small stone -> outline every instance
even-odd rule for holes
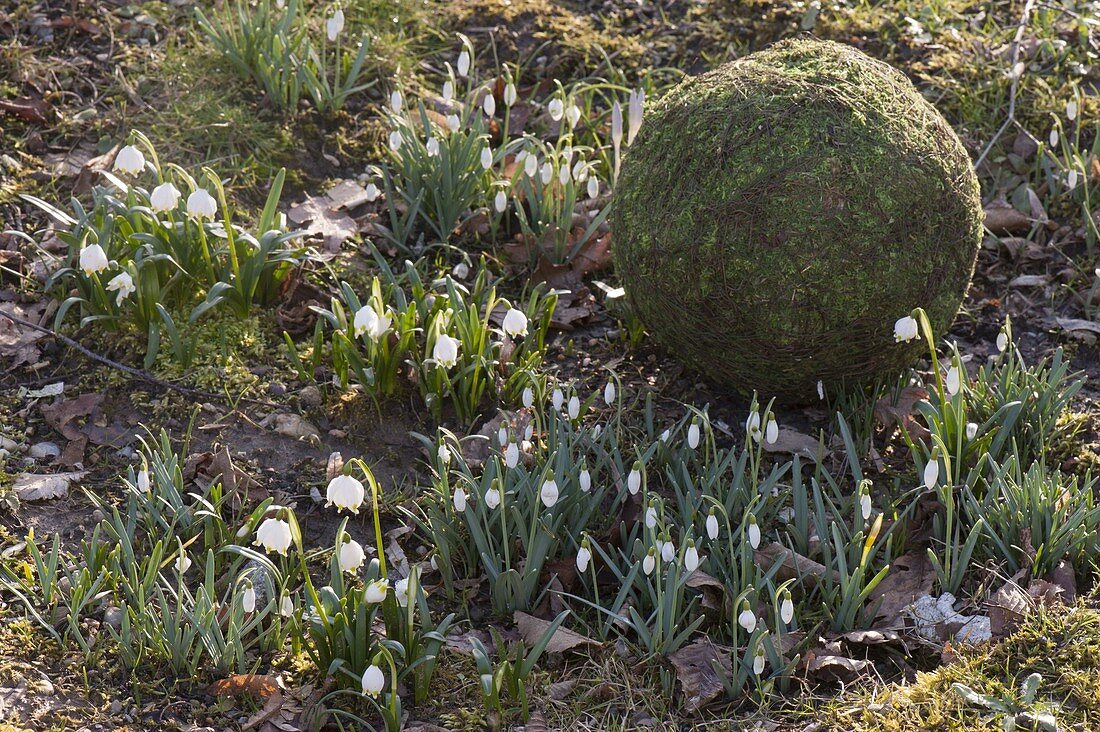
[[[121,627],[123,617],[123,613],[122,609],[116,606],[110,606],[104,610],[103,618],[103,622],[107,625],[117,630]],[[117,711],[113,711],[112,714],[117,713]]]
[[[54,458],[60,455],[61,450],[57,444],[50,442],[41,442],[30,446],[29,455],[33,458],[41,460]]]
[[[303,388],[299,394],[299,401],[304,407],[317,408],[321,406],[322,402],[322,397],[319,389],[315,385],[310,385]]]

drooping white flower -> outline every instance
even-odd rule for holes
[[[1008,348],[1008,336],[1006,331],[1003,328],[998,334],[996,340],[996,347],[998,352],[1002,353]]]
[[[564,403],[564,394],[560,388],[555,388],[553,392],[551,401],[553,407],[556,411],[560,412]]]
[[[780,614],[782,622],[786,624],[790,624],[794,617],[794,606],[793,601],[789,593],[784,593],[784,596],[780,606]]]
[[[552,179],[554,170],[552,163],[549,160],[543,163],[540,169],[540,179],[544,185],[548,185]]]
[[[503,189],[499,189],[495,195],[494,200],[494,209],[499,213],[503,213],[507,206],[507,195]]]
[[[765,668],[765,656],[762,644],[754,654],[753,667],[753,671],[756,676],[758,676],[762,674]]]
[[[719,524],[716,515],[713,510],[709,514],[706,520],[706,529],[708,537],[712,540],[718,539],[719,531]]]
[[[529,152],[524,159],[524,170],[526,175],[533,178],[538,173],[538,161],[537,156]]]
[[[110,291],[117,291],[116,305],[121,306],[123,300],[136,291],[135,285],[131,276],[128,272],[123,271],[111,279],[105,288]]]
[[[503,424],[499,428],[497,434],[497,438],[498,446],[502,447],[508,444],[509,439],[509,435],[507,427]]]
[[[753,441],[759,443],[762,437],[761,430],[761,418],[759,412],[753,410],[749,415],[745,424],[746,433],[750,436]]]
[[[109,261],[105,252],[99,244],[93,243],[82,248],[79,257],[79,266],[86,276],[106,270],[109,266]]]
[[[496,109],[496,104],[494,95],[490,93],[485,95],[482,105],[483,111],[486,116],[490,118],[494,117]]]
[[[247,613],[251,613],[255,611],[256,601],[256,593],[254,587],[249,583],[245,588],[242,594],[242,608]]]
[[[959,391],[961,387],[961,382],[960,371],[956,366],[952,366],[947,370],[945,381],[945,387],[949,396],[955,396]]]
[[[616,398],[616,387],[613,381],[608,381],[604,388],[603,395],[604,402],[609,406],[614,405]]]
[[[548,508],[553,507],[559,499],[559,491],[555,480],[549,479],[544,481],[540,490],[540,498],[543,504]]]
[[[437,339],[433,348],[433,357],[436,362],[445,369],[449,369],[457,363],[459,348],[459,344],[458,340],[446,334],[440,334]]]
[[[402,111],[403,107],[403,98],[401,92],[395,88],[391,93],[390,98],[390,105],[393,112],[398,113]]]
[[[389,583],[388,579],[383,578],[374,581],[367,585],[364,595],[365,601],[370,604],[377,604],[383,602],[389,589]]]
[[[399,130],[392,130],[389,136],[388,143],[391,150],[395,152],[401,147],[403,138]]]
[[[860,499],[861,514],[864,521],[868,520],[872,511],[872,500],[870,494],[866,492],[862,492]]]
[[[770,416],[767,425],[765,433],[765,439],[768,445],[773,445],[777,442],[779,435],[779,430],[777,422],[773,416]]]
[[[1052,149],[1058,146],[1060,139],[1059,132],[1057,128],[1052,128],[1049,135],[1049,144]]]
[[[113,169],[117,171],[133,175],[139,174],[144,170],[146,161],[143,154],[139,149],[132,145],[127,145],[120,149],[115,159]]]
[[[480,163],[483,169],[487,170],[492,166],[493,160],[492,150],[487,146],[482,149],[480,156]]]
[[[342,9],[337,9],[333,15],[326,20],[326,34],[329,42],[335,42],[343,30],[345,23],[345,17]]]
[[[181,193],[171,182],[165,182],[155,187],[150,194],[150,205],[153,211],[161,213],[177,209]]]
[[[670,440],[671,433],[670,429],[666,428],[661,434],[659,438],[662,443],[666,443]]]
[[[654,549],[650,549],[650,550],[643,559],[642,566],[643,571],[646,575],[650,575],[655,568],[656,560],[656,554]]]
[[[514,83],[509,82],[505,87],[503,95],[504,103],[509,107],[513,106],[517,100],[517,90]]]
[[[646,509],[644,522],[646,527],[651,529],[655,527],[657,522],[658,514],[656,507],[651,505]]]
[[[525,313],[521,309],[515,308],[510,308],[505,315],[502,326],[505,333],[513,338],[527,335],[528,329],[528,319]]]
[[[377,200],[381,194],[380,190],[374,182],[370,182],[365,188],[365,195],[369,203]]]
[[[446,442],[441,442],[437,449],[437,457],[444,466],[449,465],[452,459],[452,451]]]
[[[467,496],[464,490],[460,487],[456,487],[452,497],[452,502],[456,512],[463,513],[467,507]]]
[[[457,114],[451,114],[446,117],[446,124],[448,129],[452,132],[458,131],[461,126],[461,120]]]
[[[1072,99],[1066,102],[1065,113],[1068,121],[1072,122],[1076,119],[1078,112],[1078,105],[1076,99]]]
[[[568,416],[571,420],[575,420],[579,417],[580,403],[578,396],[574,395],[569,398],[567,409]]]
[[[759,547],[761,536],[760,528],[754,515],[750,514],[748,521],[747,535],[750,545],[754,550]]]
[[[897,319],[894,325],[894,334],[895,342],[909,342],[919,338],[918,324],[915,318],[909,315]]]
[[[524,407],[529,409],[533,406],[534,394],[531,387],[525,387],[522,392],[521,396],[521,400]]]
[[[580,491],[587,494],[591,489],[591,472],[585,467],[579,473],[578,480]]]
[[[924,483],[927,489],[931,490],[936,487],[939,477],[939,466],[938,459],[932,457],[926,464],[923,475]]]
[[[689,448],[693,450],[697,448],[700,442],[700,429],[698,421],[693,419],[689,426],[687,436],[687,443]]]
[[[378,315],[372,306],[368,304],[362,306],[356,312],[353,319],[353,336],[360,337],[370,330],[378,320]]]
[[[1066,186],[1068,190],[1072,190],[1076,188],[1078,181],[1078,172],[1076,168],[1072,168],[1067,172],[1066,179]]]
[[[505,450],[505,464],[510,469],[515,468],[519,460],[519,448],[516,442],[512,441],[507,446]]]
[[[564,102],[559,98],[554,98],[549,103],[547,109],[552,120],[556,121],[560,121],[564,114]]]
[[[433,136],[428,139],[426,143],[426,151],[429,157],[436,157],[439,153],[439,144],[438,139]]]
[[[442,89],[442,97],[444,102],[449,103],[452,99],[454,95],[454,85],[452,81],[448,79],[448,80],[444,82]]]
[[[501,499],[499,490],[494,485],[485,492],[484,499],[485,505],[490,511],[500,505]]]
[[[394,586],[395,596],[400,607],[407,607],[410,600],[409,582],[409,578],[404,578],[397,581]]]
[[[558,170],[558,178],[559,182],[563,187],[569,183],[571,175],[568,165],[562,164]]]
[[[587,194],[590,199],[595,199],[599,194],[599,179],[595,176],[590,176],[587,181]]]
[[[376,665],[372,664],[367,668],[362,677],[361,681],[362,693],[367,696],[376,697],[380,694],[385,685],[385,679],[383,671]]]
[[[636,461],[628,475],[627,484],[628,490],[631,495],[637,494],[641,488],[643,467],[640,461]]]
[[[673,562],[676,557],[676,550],[674,542],[670,538],[666,538],[660,545],[660,550],[661,558],[664,562],[669,563]]]
[[[365,498],[365,489],[363,484],[353,476],[341,474],[331,479],[326,490],[326,506],[334,506],[339,510],[347,509],[354,514],[358,514],[358,509],[362,504]]]
[[[966,425],[966,436],[968,440],[974,440],[977,435],[979,427],[977,423],[971,422]]]
[[[644,90],[635,90],[630,93],[628,101],[628,118],[627,145],[631,145],[642,125],[645,94]]]
[[[747,632],[751,634],[755,630],[757,623],[757,619],[755,614],[750,608],[747,601],[743,603],[743,608],[738,617],[738,624]]]
[[[151,492],[151,485],[150,476],[148,470],[143,467],[138,473],[136,479],[137,488],[141,491],[145,493]]]
[[[584,542],[578,552],[576,559],[576,564],[578,571],[583,574],[587,569],[592,556],[586,542]]]
[[[529,423],[526,427],[524,435],[524,440],[529,442],[533,436],[533,425]]]
[[[469,53],[467,50],[463,50],[459,55],[456,62],[456,71],[460,77],[467,77],[470,68],[471,58]]]
[[[254,544],[263,546],[266,551],[273,551],[285,556],[292,540],[290,525],[286,520],[269,517],[262,522],[257,530]]]
[[[566,111],[566,118],[570,129],[575,128],[579,122],[581,116],[581,112],[575,104],[569,106]]]
[[[817,383],[817,392],[820,400],[825,400],[825,390],[823,381],[820,379]]]
[[[341,544],[338,554],[338,562],[342,570],[349,573],[354,573],[361,567],[365,560],[365,553],[363,548],[359,543],[352,539],[348,539]]]
[[[293,599],[288,595],[284,595],[280,603],[280,609],[279,611],[281,616],[288,618],[292,617],[295,609]]]
[[[689,572],[694,572],[698,567],[701,560],[693,541],[689,539],[686,546],[684,558],[684,567]]]
[[[188,215],[194,218],[208,218],[213,219],[217,211],[217,201],[208,191],[202,188],[197,188],[188,197],[186,203],[186,210]]]
[[[185,574],[192,565],[192,561],[188,555],[183,550],[178,554],[173,566],[180,575]]]

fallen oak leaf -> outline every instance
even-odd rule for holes
[[[582,647],[597,647],[601,645],[598,641],[570,630],[559,625],[550,638],[544,650],[548,653],[560,653]],[[521,636],[527,645],[534,646],[553,623],[517,610],[514,614],[514,621]]]
[[[772,542],[761,547],[754,552],[755,561],[763,569],[768,570],[778,563],[779,567],[776,571],[776,577],[780,580],[797,579],[805,583],[808,588],[816,585],[820,579],[826,576],[827,568],[823,565],[813,560],[798,554],[792,550],[776,542]],[[839,575],[834,569],[832,573],[835,581],[839,581]]]
[[[41,99],[33,99],[29,97],[19,97],[13,100],[0,100],[0,110],[16,117],[26,122],[41,124],[47,123],[51,109],[48,103]]]
[[[869,602],[879,603],[875,616],[885,621],[886,625],[896,625],[900,627],[904,609],[909,606],[918,598],[930,593],[935,579],[935,573],[925,551],[917,550],[900,556],[894,559],[887,574],[876,588]]]
[[[669,657],[681,686],[684,710],[690,713],[696,712],[717,699],[725,689],[716,667],[721,668],[727,676],[732,673],[732,664],[730,652],[712,643],[709,638],[703,638],[678,650]]]

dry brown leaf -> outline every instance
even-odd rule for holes
[[[549,688],[549,697],[556,701],[561,701],[570,696],[579,682],[577,679],[568,679],[551,684]]]
[[[207,693],[216,697],[236,698],[242,695],[248,695],[262,699],[266,699],[280,691],[277,677],[271,675],[251,674],[237,674],[229,677],[212,682],[207,689]]]
[[[350,216],[334,207],[331,200],[325,196],[315,196],[306,195],[305,199],[297,205],[290,208],[288,215],[290,221],[300,226],[305,225],[304,230],[309,237],[317,237],[322,239],[324,249],[331,253],[338,252],[345,241],[358,233],[358,224]]]
[[[935,573],[924,551],[918,550],[897,557],[892,563],[886,576],[875,589],[870,601],[872,605],[882,599],[875,616],[881,618],[887,626],[901,627],[902,611],[919,597],[930,594],[935,578]]]
[[[816,459],[823,450],[820,440],[793,429],[784,427],[779,429],[778,436],[775,442],[769,444],[766,439],[762,443],[765,451],[773,453],[787,453],[804,457],[810,459]]]
[[[806,665],[807,672],[820,678],[834,678],[842,680],[848,680],[857,677],[873,665],[871,661],[855,659],[843,656],[831,654],[818,655],[813,651],[807,652]]]
[[[725,690],[716,665],[727,674],[732,673],[732,661],[728,651],[712,643],[709,638],[703,638],[678,650],[669,657],[681,686],[683,694],[683,709],[690,713],[695,713],[718,698]]]
[[[30,328],[22,326],[2,315],[6,313],[25,322],[40,324],[46,312],[48,305],[47,300],[34,303],[0,302],[0,363],[4,363],[4,370],[10,370],[23,364],[32,365],[40,361],[41,355],[36,345],[45,334]]]
[[[755,551],[755,561],[763,570],[768,570],[777,563],[781,565],[777,571],[776,577],[781,581],[792,579],[799,579],[811,588],[816,585],[820,578],[824,577],[827,570],[823,565],[799,554],[788,548],[774,541],[761,547]]]
[[[34,474],[24,473],[17,476],[12,487],[16,495],[22,501],[50,500],[64,497],[68,494],[71,484],[83,478],[88,473],[85,471],[76,471],[50,474]]]
[[[995,234],[1016,234],[1027,232],[1031,226],[1031,221],[1027,215],[1017,210],[1006,201],[1003,195],[985,205],[985,226]]]
[[[596,640],[559,626],[550,639],[546,647],[546,653],[560,653],[580,647],[597,647],[601,644]],[[521,636],[528,646],[532,646],[539,641],[551,624],[550,622],[517,610],[514,614],[514,621]]]
[[[889,431],[895,425],[907,431],[914,442],[924,443],[930,435],[927,429],[914,419],[917,403],[928,399],[929,395],[928,391],[922,387],[908,386],[893,394],[888,394],[877,401],[874,410],[875,420]]]
[[[997,592],[992,595],[987,603],[988,614],[990,618],[990,628],[992,635],[996,638],[1004,637],[1020,624],[1031,610],[1033,606],[1032,599],[1025,589],[1019,584],[1026,574],[1026,570],[1021,570],[1004,584]]]

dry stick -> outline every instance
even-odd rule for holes
[[[46,327],[22,319],[0,310],[0,315],[15,324],[27,328],[49,335],[93,360],[115,369],[135,379],[142,380],[163,388],[188,396],[221,401],[232,406],[234,401],[226,396],[178,385],[159,379],[146,371],[122,364],[92,351],[75,340]],[[283,406],[269,401],[242,397],[235,401],[275,408]]]
[[[1011,124],[1015,122],[1015,113],[1019,81],[1024,72],[1016,73],[1023,36],[1028,26],[1035,0],[1028,0],[1025,4],[1020,22],[1017,27],[1012,44],[1010,56],[1010,73],[1012,77],[1010,93],[1008,116],[989,142],[974,164],[975,169],[979,167],[991,150],[993,146]]]

